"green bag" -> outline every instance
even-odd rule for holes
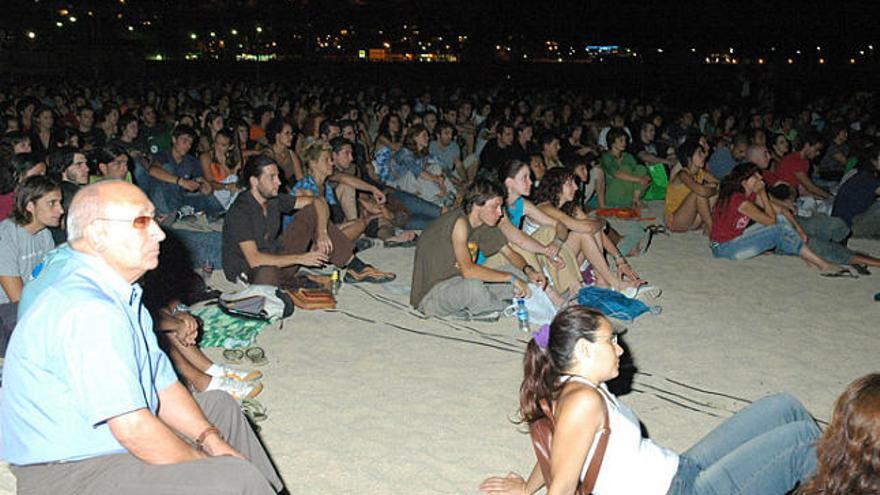
[[[642,198],[647,201],[656,200],[664,200],[666,195],[666,191],[668,184],[668,175],[664,164],[660,163],[646,166],[652,179],[652,181],[648,188],[643,195]]]

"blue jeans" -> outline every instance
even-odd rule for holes
[[[737,260],[742,260],[752,258],[764,252],[775,249],[777,254],[798,255],[804,243],[795,230],[782,215],[777,215],[777,223],[772,225],[755,224],[745,230],[738,238],[722,243],[712,243],[712,252],[715,257]]]
[[[395,189],[390,194],[392,197],[402,203],[409,213],[409,218],[405,228],[411,230],[424,230],[430,223],[441,215],[441,208],[438,206],[409,193]]]
[[[854,253],[845,245],[846,239],[850,233],[850,229],[843,219],[815,212],[813,216],[805,218],[798,217],[798,221],[808,237],[808,246],[820,257],[832,263],[841,265],[848,264]]]
[[[182,248],[186,252],[178,252],[177,255],[186,257],[187,262],[194,268],[203,268],[206,264],[210,264],[214,269],[218,270],[222,269],[222,233],[218,232],[200,232],[181,229],[168,228],[163,229],[168,237],[172,237],[183,246],[177,246],[178,249]],[[167,243],[166,246],[171,247],[172,243]]]
[[[796,398],[787,394],[778,394],[758,400],[725,421],[681,456],[678,471],[667,493],[673,495],[772,494],[784,494],[793,488],[797,482],[805,480],[814,473],[816,466],[815,442],[820,435],[820,430],[810,415]]]
[[[158,180],[151,176],[143,166],[135,166],[134,176],[135,182],[145,193],[154,205],[157,214],[174,214],[183,206],[190,206],[197,212],[205,212],[209,218],[215,218],[225,211],[223,207],[213,194],[205,195],[198,192],[189,192],[177,185]],[[170,173],[176,173],[163,165],[164,169]]]

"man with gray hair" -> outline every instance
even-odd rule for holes
[[[4,367],[4,397],[0,407],[0,427],[3,433],[0,455],[10,463],[20,493],[133,494],[219,493],[272,494],[284,488],[268,457],[231,396],[219,391],[191,395],[177,379],[168,357],[159,349],[150,314],[141,303],[142,288],[135,282],[158,265],[159,245],[165,236],[154,219],[154,206],[136,186],[120,181],[109,180],[82,188],[73,199],[68,217],[68,243],[46,257],[39,275],[25,287],[19,306],[19,322],[9,344]]]

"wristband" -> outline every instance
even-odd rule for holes
[[[203,445],[208,436],[212,433],[215,433],[222,438],[221,432],[215,425],[210,425],[204,429],[194,441],[199,449],[203,449]]]

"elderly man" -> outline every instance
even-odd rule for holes
[[[158,346],[151,318],[141,303],[141,287],[135,282],[147,271],[156,268],[163,233],[154,220],[155,209],[145,195],[133,185],[119,181],[106,181],[83,188],[74,198],[68,216],[68,244],[47,257],[37,278],[26,286],[19,307],[19,323],[11,339],[4,367],[4,398],[0,407],[0,426],[4,435],[0,453],[11,465],[20,493],[131,494],[225,493],[248,494],[272,494],[283,486],[252,430],[229,395],[218,391],[192,396],[178,381],[167,357]]]

